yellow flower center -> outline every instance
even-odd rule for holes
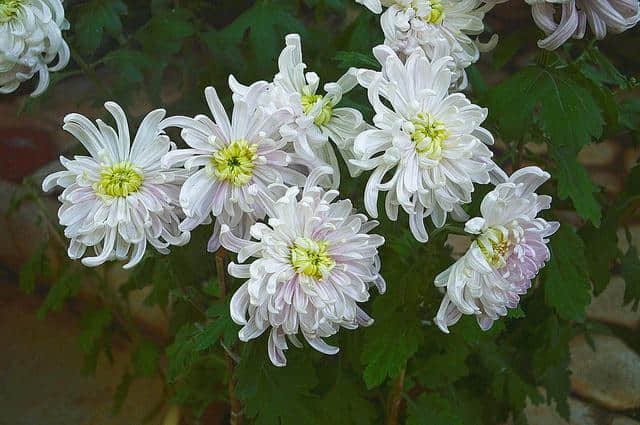
[[[498,269],[506,265],[506,259],[512,247],[512,242],[508,237],[508,231],[503,228],[490,227],[477,238],[476,242],[487,261],[490,265]]]
[[[332,109],[333,107],[330,102],[326,102],[328,103],[323,104],[322,108],[320,112],[315,119],[314,122],[316,125],[321,126],[326,125],[330,120],[332,116]],[[305,114],[309,114],[309,113],[313,108],[317,101],[321,100],[323,97],[320,95],[302,95],[301,100],[302,106]]]
[[[255,165],[255,161],[257,157],[257,144],[250,144],[245,140],[238,140],[233,142],[228,146],[218,151],[213,155],[212,160],[215,176],[220,180],[226,180],[236,186],[242,186],[248,183],[251,179]]]
[[[137,171],[131,163],[124,161],[107,167],[104,167],[100,175],[100,181],[93,186],[98,193],[114,197],[125,197],[133,193],[138,191],[143,182],[143,177],[141,173]]]
[[[323,241],[316,241],[306,238],[297,238],[290,250],[290,261],[295,272],[320,280],[335,266],[335,262],[328,254],[328,243]]]
[[[20,5],[24,3],[24,0],[0,0],[0,23],[5,23],[17,16]]]
[[[445,16],[444,8],[440,0],[431,0],[431,12],[429,17],[428,22],[435,24],[440,24],[443,20]]]
[[[448,138],[449,133],[442,122],[433,119],[430,114],[419,113],[412,122],[415,129],[410,138],[415,142],[417,152],[424,155],[430,159],[437,161],[442,158],[442,142]]]

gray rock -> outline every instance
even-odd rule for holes
[[[606,417],[607,413],[600,410],[580,400],[571,397],[568,401],[570,410],[570,421],[568,422],[560,416],[556,409],[555,404],[550,405],[545,403],[534,405],[529,400],[524,412],[528,421],[529,425],[607,425]]]
[[[640,425],[640,422],[624,416],[616,416],[611,423],[611,425]]]
[[[631,303],[624,307],[623,302],[625,287],[625,280],[618,276],[615,276],[604,291],[599,295],[593,299],[591,304],[587,309],[587,317],[594,320],[635,329],[640,325],[640,309],[634,312],[631,307]]]
[[[606,408],[613,410],[620,410],[640,408],[640,356],[633,351],[617,338],[604,335],[592,335],[597,350],[594,351],[583,336],[576,337],[571,343],[571,361],[570,368],[572,372],[571,379],[572,388],[576,393],[601,405]]]

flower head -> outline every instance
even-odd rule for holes
[[[58,215],[61,223],[65,227],[65,235],[72,240],[67,253],[71,259],[84,257],[87,248],[91,247],[97,256],[82,258],[82,264],[89,266],[97,266],[107,261],[129,259],[124,268],[131,268],[141,260],[149,243],[161,253],[167,254],[169,245],[183,245],[189,241],[190,234],[179,230],[180,210],[178,203],[179,188],[186,178],[185,171],[173,168],[163,170],[159,165],[161,157],[174,147],[159,125],[166,112],[160,109],[153,111],[145,117],[134,140],[131,145],[127,120],[121,108],[113,102],[107,102],[104,107],[114,116],[118,132],[98,119],[97,127],[81,114],[70,114],[65,117],[64,129],[76,137],[85,147],[91,156],[77,156],[72,160],[61,157],[61,163],[67,169],[49,175],[43,182],[43,190],[48,191],[57,185],[65,188],[59,198],[62,203]]]
[[[68,46],[62,37],[61,31],[69,28],[69,24],[64,17],[64,9],[60,0],[1,0],[0,5],[0,93],[10,93],[16,90],[20,84],[38,74],[40,80],[31,96],[37,96],[45,90],[49,82],[49,72],[59,71],[67,65],[70,54]],[[53,64],[57,57],[57,64]]]
[[[269,86],[263,82],[258,82],[247,88],[246,97],[234,96],[233,116],[230,122],[214,88],[208,87],[204,93],[215,121],[204,115],[199,115],[194,118],[182,117],[170,117],[163,122],[162,126],[176,126],[182,128],[181,136],[190,148],[171,151],[161,160],[164,166],[182,166],[191,173],[180,192],[180,204],[187,218],[179,225],[182,230],[189,231],[201,224],[209,222],[211,216],[216,218],[213,234],[209,242],[208,249],[213,252],[219,248],[219,234],[222,223],[242,237],[247,237],[250,226],[265,216],[265,208],[257,198],[248,191],[251,186],[263,191],[272,183],[295,184],[304,181],[304,175],[290,166],[298,164],[292,156],[283,150],[287,143],[278,132],[281,125],[289,120],[290,113],[283,109],[268,110],[257,103],[265,94]]]
[[[230,264],[228,273],[238,278],[247,279],[232,297],[230,308],[232,320],[243,326],[238,337],[243,341],[254,339],[271,327],[268,345],[269,357],[275,366],[285,366],[284,350],[288,348],[285,336],[296,346],[300,345],[296,336],[301,333],[311,346],[325,354],[336,354],[339,348],[328,345],[322,338],[335,334],[342,327],[350,329],[370,325],[373,321],[357,304],[369,299],[369,287],[375,284],[382,293],[386,285],[379,273],[380,267],[377,250],[385,240],[380,236],[368,232],[378,224],[361,214],[355,214],[350,200],[334,201],[338,194],[335,190],[326,191],[316,185],[319,179],[332,170],[328,167],[319,167],[312,172],[303,188],[272,185],[268,191],[255,193],[263,199],[268,211],[268,222],[254,224],[251,228],[252,241],[237,238],[225,225],[222,230],[221,240],[224,247],[238,254],[238,261],[242,263],[250,257],[256,257],[251,264]]]
[[[640,19],[640,4],[634,0],[564,0],[560,1],[540,0],[526,0],[532,6],[532,16],[538,27],[544,31],[547,37],[538,41],[538,47],[553,50],[559,47],[570,38],[582,39],[586,32],[587,22],[597,39],[604,39],[608,30],[613,33],[620,33],[629,29],[636,25]],[[556,10],[561,8],[560,21],[556,20]]]
[[[508,179],[486,195],[481,204],[482,217],[476,217],[468,221],[464,227],[467,232],[476,236],[468,251],[450,267],[435,278],[435,286],[447,288],[435,321],[444,332],[448,332],[448,327],[457,322],[463,314],[474,314],[482,330],[488,330],[496,319],[507,314],[507,309],[517,307],[520,296],[529,289],[532,280],[550,257],[550,253],[547,247],[548,239],[559,227],[558,222],[549,222],[537,216],[540,211],[550,207],[551,196],[535,194],[535,190],[549,178],[549,174],[536,167],[527,167],[517,171]]]
[[[470,38],[471,35],[480,35],[484,29],[483,19],[485,14],[495,5],[497,1],[468,0],[357,0],[375,13],[382,13],[381,24],[385,37],[385,43],[404,58],[417,49],[422,49],[432,61],[445,56],[451,56],[455,61],[449,65],[456,78],[452,80],[455,88],[462,89],[466,86],[465,68],[478,60],[480,51],[491,50],[497,42],[497,36],[493,36],[489,43],[483,44]],[[387,10],[382,11],[383,5]]]
[[[351,90],[357,83],[355,69],[351,69],[336,82],[324,84],[325,94],[317,94],[320,81],[318,75],[312,72],[305,72],[306,66],[302,60],[302,48],[299,34],[288,34],[285,39],[285,46],[278,59],[279,70],[259,103],[264,107],[271,110],[286,108],[291,112],[290,120],[281,127],[280,132],[287,141],[292,143],[294,153],[312,167],[328,165],[333,168],[331,187],[337,189],[340,179],[339,167],[334,149],[329,140],[333,141],[346,160],[353,158],[351,148],[355,135],[367,128],[360,112],[352,108],[338,107],[343,95]],[[231,78],[230,84],[236,95],[246,96],[247,88]]]
[[[382,72],[361,70],[358,77],[361,84],[368,88],[369,99],[376,113],[374,120],[375,128],[362,132],[354,142],[355,159],[351,164],[364,170],[373,170],[365,190],[365,206],[370,216],[377,217],[377,200],[380,191],[386,191],[385,210],[390,219],[396,220],[399,205],[409,214],[411,231],[417,240],[426,242],[428,237],[423,220],[429,215],[436,226],[443,226],[449,213],[460,221],[467,217],[460,205],[470,202],[475,183],[489,183],[502,173],[491,159],[492,154],[486,146],[493,143],[492,135],[480,126],[488,114],[486,109],[473,105],[462,93],[448,94],[452,74],[447,65],[451,59],[447,57],[431,62],[421,51],[414,52],[404,64],[388,46],[377,46],[373,52],[382,65]],[[393,174],[387,182],[382,181],[389,172]]]

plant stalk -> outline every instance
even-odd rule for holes
[[[230,408],[230,425],[242,425],[242,406],[236,395],[236,388],[237,382],[235,374],[235,367],[234,360],[225,349],[225,354],[226,366],[229,374],[228,385],[228,393]],[[224,300],[226,297],[226,275],[225,271],[226,263],[226,251],[221,247],[215,254],[216,270],[218,279],[220,298]]]
[[[398,418],[399,416],[405,377],[406,371],[406,367],[401,370],[399,377],[394,383],[393,387],[389,396],[388,408],[387,421],[387,425],[398,425]]]

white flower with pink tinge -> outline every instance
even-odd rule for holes
[[[378,248],[384,243],[384,237],[369,233],[378,223],[361,214],[355,214],[350,200],[335,200],[339,193],[334,190],[326,191],[316,184],[332,170],[328,167],[319,167],[312,172],[303,188],[272,185],[268,192],[257,193],[268,207],[268,222],[253,224],[251,234],[256,241],[250,241],[237,238],[223,225],[220,241],[224,247],[238,254],[238,261],[242,263],[250,257],[257,257],[251,264],[230,264],[228,270],[232,276],[246,280],[233,296],[230,305],[231,316],[235,323],[243,325],[238,337],[245,342],[258,337],[269,328],[268,353],[273,365],[286,366],[284,351],[288,348],[287,339],[296,346],[302,346],[296,336],[300,332],[313,348],[326,354],[335,354],[340,350],[321,339],[336,334],[341,327],[349,329],[370,325],[373,321],[357,304],[369,300],[369,287],[376,286],[381,294],[385,289],[385,283],[379,272]]]
[[[65,226],[64,234],[71,240],[67,253],[71,259],[82,259],[82,264],[91,267],[98,266],[108,261],[130,259],[122,268],[128,269],[139,263],[142,259],[148,243],[161,253],[168,254],[170,245],[184,245],[190,240],[190,232],[179,230],[178,225],[182,217],[178,201],[180,186],[185,180],[187,174],[184,170],[176,168],[160,168],[160,158],[176,147],[163,132],[160,124],[166,113],[161,109],[152,111],[144,118],[132,143],[125,112],[115,102],[106,102],[105,107],[115,119],[117,131],[100,120],[95,125],[85,117],[75,113],[65,116],[63,129],[75,136],[92,156],[76,156],[71,160],[61,156],[60,160],[65,170],[53,173],[45,178],[42,185],[44,191],[48,191],[57,185],[64,189],[58,198],[62,204],[58,212],[60,224]],[[88,248],[97,255],[84,257]]]
[[[551,176],[537,167],[526,167],[515,172],[503,183],[499,184],[483,198],[481,206],[482,217],[475,217],[466,222],[465,231],[477,236],[466,253],[451,266],[435,278],[435,285],[447,289],[434,322],[445,332],[465,314],[474,314],[482,330],[488,330],[499,317],[507,315],[507,309],[517,307],[520,296],[530,288],[532,280],[550,257],[547,238],[556,232],[559,227],[559,222],[549,222],[537,216],[539,212],[550,207],[551,197],[547,195],[537,195],[534,191]]]
[[[571,38],[582,39],[585,35],[588,24],[596,39],[603,39],[607,33],[621,33],[635,26],[640,19],[640,3],[636,0],[525,0],[532,6],[532,17],[539,28],[544,31],[547,37],[538,41],[538,47],[550,50],[555,50]]]
[[[249,237],[250,226],[265,216],[265,209],[247,189],[254,185],[261,191],[266,190],[268,185],[274,183],[297,184],[305,181],[305,175],[291,168],[295,161],[283,149],[287,143],[279,134],[279,127],[289,119],[289,112],[284,110],[267,111],[256,102],[269,89],[266,82],[257,82],[247,88],[247,97],[234,96],[233,116],[230,121],[213,86],[205,89],[205,96],[215,122],[205,115],[198,115],[194,118],[178,116],[168,118],[161,124],[166,127],[173,126],[182,128],[181,136],[190,148],[172,151],[163,157],[162,162],[164,167],[181,166],[192,173],[182,186],[179,201],[187,218],[179,225],[182,230],[189,231],[201,224],[209,223],[211,215],[216,218],[213,234],[208,244],[208,250],[213,252],[219,248],[219,234],[221,225],[226,225],[241,237]],[[306,171],[304,166],[299,169]]]

